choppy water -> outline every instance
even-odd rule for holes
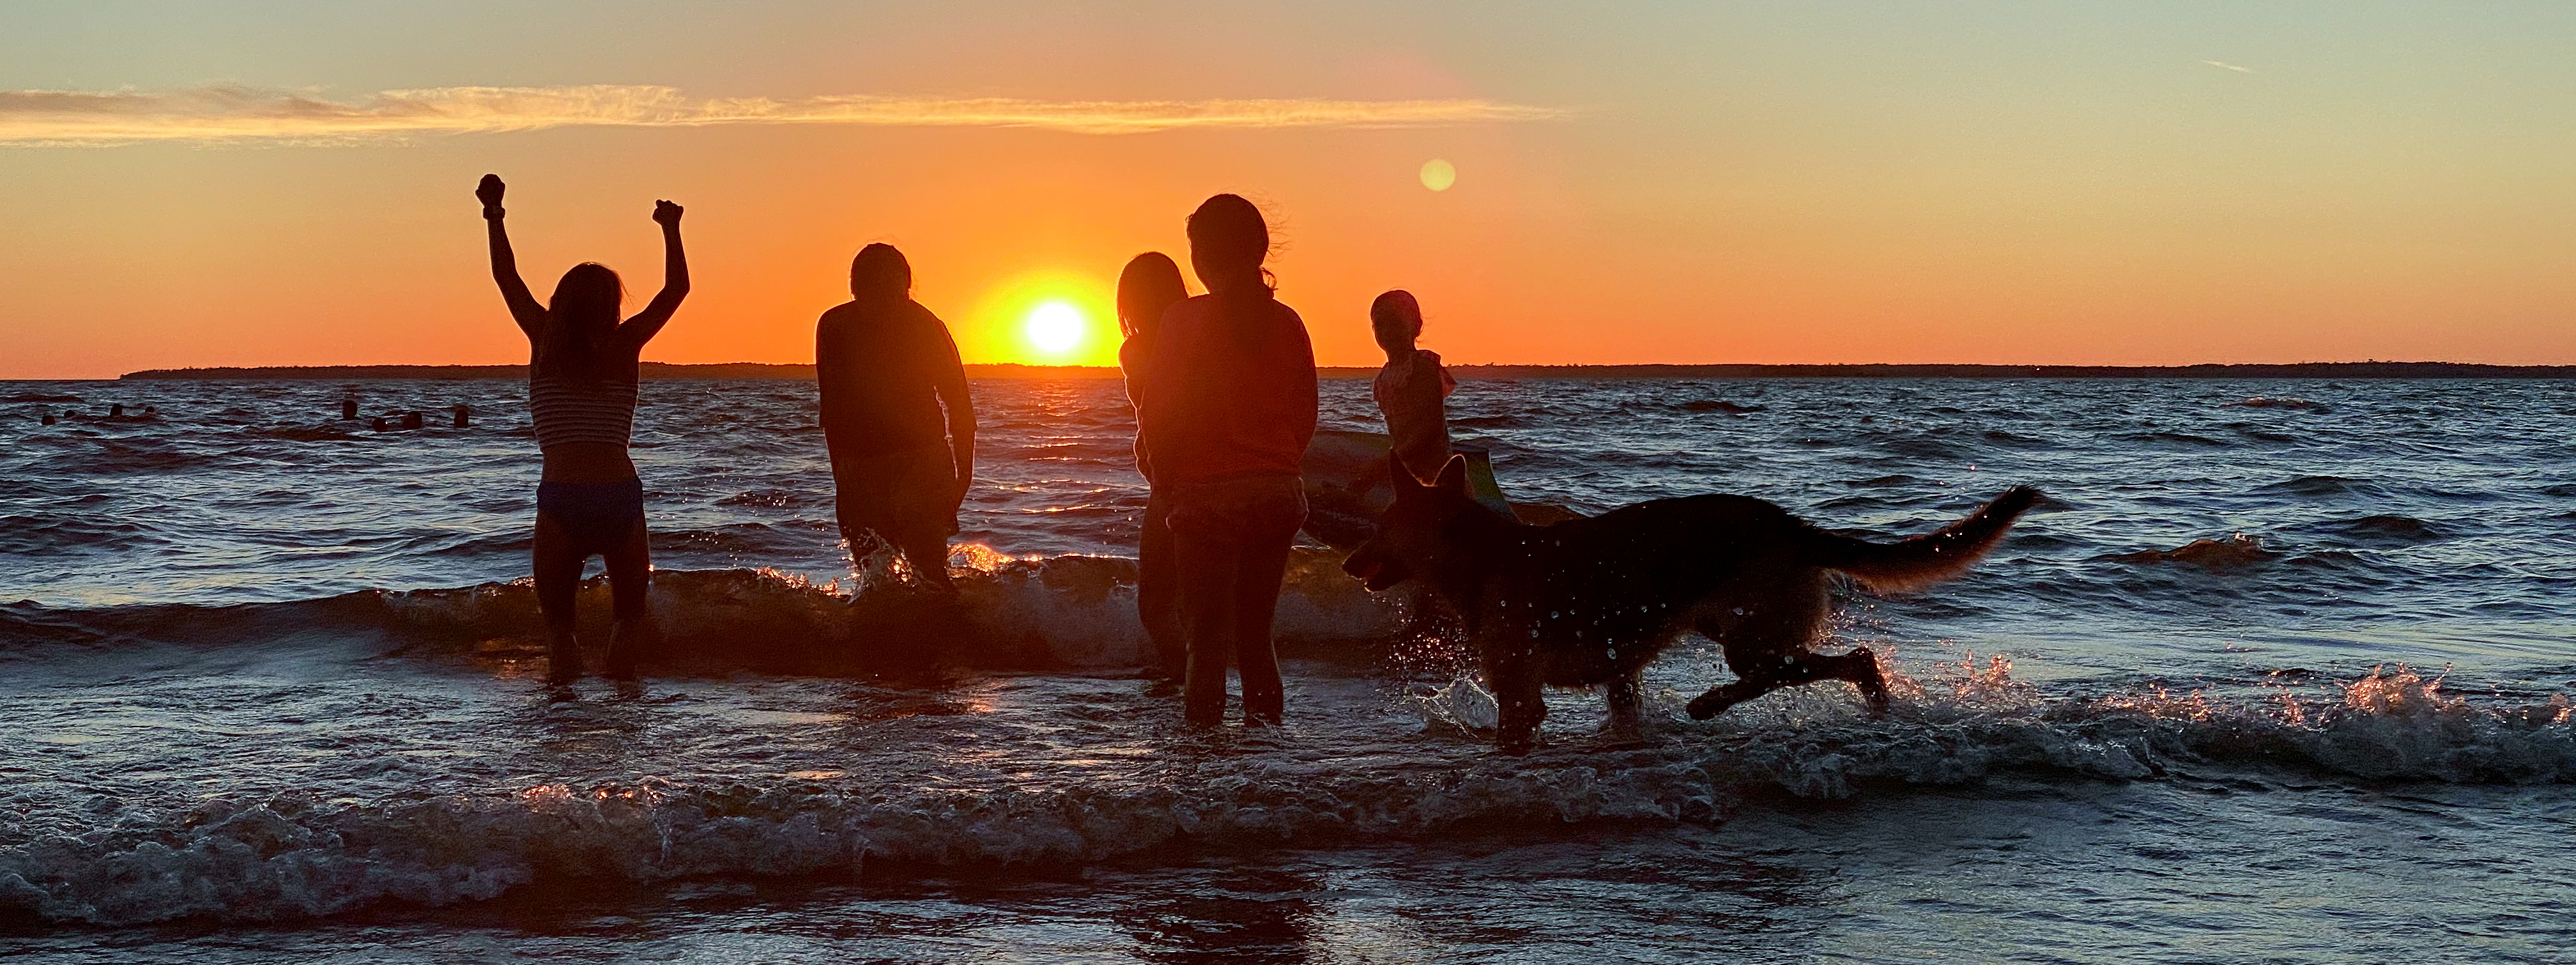
[[[363,383],[368,412],[475,404],[475,426],[380,434],[334,420],[340,383],[0,383],[0,602],[0,691],[0,948],[77,961],[483,960],[552,953],[602,960],[1553,960],[2564,961],[2576,932],[2576,744],[2565,694],[2576,687],[2576,405],[2565,382],[1532,381],[1466,384],[1451,403],[1460,436],[1489,443],[1507,493],[1589,511],[1656,497],[1725,490],[1766,497],[1824,525],[1895,534],[1927,529],[2020,482],[2052,496],[1976,574],[1919,599],[1848,599],[1836,641],[1878,647],[1908,679],[1889,719],[1867,719],[1840,684],[1778,694],[1698,724],[1679,705],[1726,674],[1706,645],[1685,646],[1656,669],[1657,740],[1643,749],[1598,744],[1599,697],[1561,692],[1539,754],[1498,758],[1471,729],[1491,714],[1439,645],[1392,641],[1401,608],[1358,591],[1321,551],[1303,557],[1282,617],[1292,725],[1272,734],[1192,734],[1139,682],[1128,554],[1145,491],[1125,463],[1129,421],[1113,381],[980,382],[982,480],[966,507],[972,666],[937,684],[863,673],[901,624],[852,614],[808,382],[650,383],[637,437],[660,570],[655,602],[678,652],[638,689],[549,703],[535,684],[539,630],[524,575],[537,462],[515,382]],[[1326,383],[1328,427],[1371,428],[1364,382]],[[38,425],[38,410],[99,412],[155,405],[157,419]]]

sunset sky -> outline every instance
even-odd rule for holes
[[[661,282],[652,201],[684,203],[696,290],[648,360],[810,362],[813,319],[844,297],[847,260],[865,242],[891,241],[912,257],[920,300],[949,321],[970,361],[1109,363],[1116,350],[1107,294],[1124,259],[1149,248],[1184,256],[1183,216],[1208,193],[1237,191],[1273,212],[1282,299],[1303,313],[1325,364],[1376,364],[1364,310],[1380,289],[1414,290],[1431,320],[1424,344],[1461,363],[1866,362],[2162,363],[2386,359],[2576,364],[2576,5],[2559,0],[2467,4],[2399,2],[1430,4],[687,3],[17,2],[0,21],[0,378],[100,377],[152,366],[523,362],[526,348],[489,282],[472,186],[487,170],[506,177],[521,265],[540,295],[576,260],[619,268],[638,307]],[[1087,336],[1053,353],[1029,339],[1031,312],[1052,301],[1073,307]],[[1425,186],[1433,160],[1455,169],[1446,191]]]

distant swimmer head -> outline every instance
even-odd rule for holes
[[[606,266],[591,261],[574,266],[561,277],[549,303],[547,321],[535,363],[536,375],[566,377],[578,383],[595,384],[606,378],[602,367],[606,341],[612,336],[620,319],[625,292],[620,277]]]
[[[912,270],[905,255],[892,245],[883,243],[872,243],[863,247],[852,260],[850,272],[850,289],[854,299],[864,302],[896,301],[908,298],[911,292],[913,280]]]
[[[1123,336],[1132,338],[1151,330],[1166,309],[1188,297],[1186,287],[1177,264],[1161,252],[1146,252],[1136,256],[1127,263],[1118,279],[1117,310]]]
[[[1389,353],[1397,353],[1411,350],[1422,332],[1423,320],[1418,301],[1408,291],[1398,289],[1382,293],[1373,301],[1370,312],[1376,342]]]
[[[1211,294],[1236,294],[1256,290],[1265,296],[1274,288],[1263,265],[1271,249],[1269,232],[1261,211],[1249,201],[1235,194],[1219,194],[1204,201],[1188,219],[1187,229],[1194,269]]]

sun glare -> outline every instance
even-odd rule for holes
[[[1023,329],[1025,337],[1032,346],[1047,354],[1063,354],[1081,345],[1085,338],[1087,326],[1083,313],[1073,305],[1063,301],[1049,301],[1036,306],[1028,314]]]

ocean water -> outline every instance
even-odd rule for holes
[[[2015,483],[2050,494],[1976,573],[1915,598],[1844,597],[1829,646],[1871,645],[1900,677],[1895,711],[1872,719],[1841,683],[1788,690],[1696,723],[1679,706],[1728,674],[1705,641],[1685,642],[1654,669],[1648,744],[1605,743],[1597,694],[1557,692],[1541,750],[1498,757],[1478,727],[1492,718],[1453,641],[1409,637],[1405,596],[1364,594],[1319,546],[1301,554],[1281,614],[1291,722],[1281,730],[1193,732],[1140,680],[1130,558],[1145,489],[1127,465],[1128,412],[1114,380],[982,381],[980,470],[960,539],[966,623],[919,619],[858,575],[836,540],[810,382],[651,382],[637,434],[669,651],[636,687],[586,680],[573,700],[548,700],[526,560],[537,463],[517,382],[0,383],[0,952],[63,961],[1258,961],[2570,961],[2576,936],[2576,603],[2576,396],[2560,381],[1471,381],[1451,401],[1457,436],[1487,446],[1509,496],[1591,512],[1654,497],[1730,491],[1770,499],[1823,526],[1895,536],[1934,528]],[[370,413],[429,409],[431,429],[379,433],[332,418],[352,388]],[[1372,429],[1364,382],[1328,381],[1326,427]],[[945,674],[886,673],[885,653],[947,652]],[[477,418],[458,430],[438,410],[462,402]],[[99,419],[111,402],[153,418]]]

